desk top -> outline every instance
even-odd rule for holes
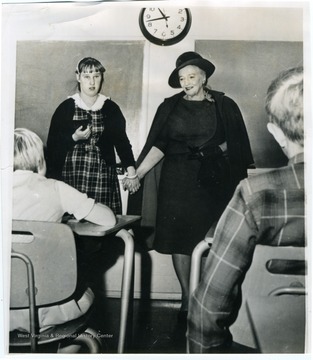
[[[74,219],[68,220],[67,225],[71,226],[72,231],[79,235],[86,236],[92,236],[99,237],[111,234],[116,232],[139,220],[142,217],[138,215],[116,215],[117,223],[113,227],[97,225],[90,222],[86,221],[81,222]]]

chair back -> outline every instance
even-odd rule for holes
[[[35,306],[41,306],[55,303],[66,299],[74,293],[76,287],[77,279],[76,248],[73,232],[67,225],[58,223],[35,221],[28,221],[14,220],[12,226],[12,254],[16,253],[24,255],[29,259],[33,267],[35,287]],[[29,288],[27,274],[24,262],[14,256],[11,258],[11,278],[10,301],[10,308],[25,308],[29,307]]]
[[[260,353],[300,353],[304,351],[305,343],[306,311],[305,312],[306,297],[301,295],[306,295],[306,272],[305,247],[276,247],[261,245],[257,245],[254,254],[251,266],[247,273],[242,286],[242,304],[236,322],[232,325],[231,330],[235,342],[257,349]]]
[[[251,295],[264,296],[271,296],[287,294],[293,294],[298,291],[305,289],[305,275],[306,271],[305,252],[305,247],[295,247],[291,246],[277,247],[262,245],[257,245],[255,249],[252,264],[246,275],[242,288],[243,297],[245,298]]]

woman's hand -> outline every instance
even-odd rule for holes
[[[128,190],[130,194],[134,194],[140,187],[140,180],[134,166],[128,166],[127,169],[126,175],[122,182],[124,190]]]
[[[124,190],[128,190],[130,194],[133,194],[139,190],[140,186],[140,181],[138,177],[138,176],[134,178],[131,179],[126,176],[122,181],[123,186]]]
[[[90,128],[89,124],[85,130],[81,130],[83,129],[83,126],[81,126],[78,128],[77,128],[75,132],[72,136],[73,140],[76,142],[82,140],[86,140],[90,137],[91,133],[91,126]]]

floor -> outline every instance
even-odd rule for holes
[[[156,300],[135,300],[133,301],[132,332],[128,333],[125,353],[152,354],[186,354],[186,340],[185,336],[186,330],[186,319],[178,316],[179,314],[180,302],[176,301]],[[120,299],[104,298],[96,306],[97,310],[96,315],[91,321],[91,325],[100,332],[103,343],[103,353],[116,353],[118,340],[119,328]],[[234,343],[230,351],[232,353],[256,353],[255,349]]]
[[[179,312],[180,303],[175,301],[143,301],[134,299],[133,304],[133,311],[126,338],[125,353],[162,353],[166,354],[173,353],[186,353],[185,329],[184,324],[180,323],[179,327],[180,331],[177,333],[177,316]],[[89,319],[89,327],[95,330],[97,334],[97,338],[101,340],[102,348],[101,352],[115,354],[117,352],[119,329],[120,299],[102,297],[98,295],[92,315]],[[50,344],[40,346],[38,350],[41,353],[55,353],[58,345],[54,342]],[[30,353],[29,348],[17,347],[19,348],[10,348],[10,353]],[[66,348],[70,353],[74,352],[78,349]]]
[[[177,301],[154,300],[146,301],[135,299],[133,305],[132,322],[129,321],[130,326],[128,330],[127,341],[125,348],[125,353],[140,354],[186,354],[186,342],[185,338],[186,322],[178,319],[180,303]],[[120,299],[102,297],[98,294],[93,313],[89,320],[89,326],[97,332],[98,339],[101,339],[101,353],[116,354],[118,342],[119,330]],[[245,347],[238,344],[234,344],[231,353],[256,353],[254,349]],[[53,353],[57,352],[55,342],[41,347],[40,346],[39,353]],[[10,349],[10,353],[29,353],[29,348],[21,348]],[[67,352],[71,353],[76,352],[77,348],[73,349],[67,347]]]
[[[158,300],[146,301],[137,300],[135,299],[133,303],[133,310],[132,333],[128,332],[126,348],[126,353],[186,353],[186,344],[184,336],[184,325],[180,326],[181,330],[180,338],[177,334],[177,319],[180,303],[175,301],[162,301]],[[103,299],[103,304],[98,306],[97,316],[92,319],[91,325],[99,330],[102,335],[101,337],[104,341],[103,350],[108,353],[116,353],[118,340],[119,328],[119,319],[120,303],[119,299]]]

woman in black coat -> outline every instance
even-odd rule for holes
[[[218,219],[229,200],[238,182],[247,176],[247,169],[253,162],[248,136],[240,110],[234,101],[220,92],[209,90],[206,85],[215,68],[213,64],[194,52],[186,52],[178,57],[175,68],[169,78],[169,85],[174,88],[182,88],[183,91],[165,100],[158,109],[145,145],[137,161],[137,174],[140,180],[144,178],[142,206],[142,226],[155,228],[153,247],[158,252],[172,255],[173,264],[182,289],[182,298],[181,313],[186,314],[188,307],[190,263],[191,254],[197,243],[203,239],[210,228]],[[154,220],[153,197],[157,190],[156,222]],[[130,208],[132,202],[130,197]]]

